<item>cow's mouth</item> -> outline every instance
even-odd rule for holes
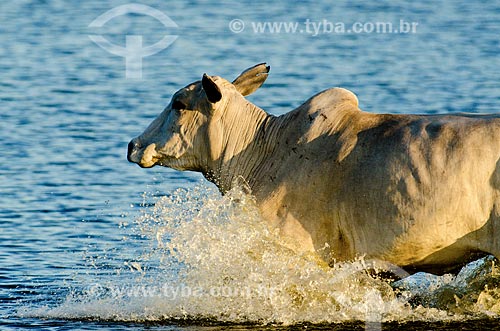
[[[155,159],[148,162],[146,162],[140,161],[142,162],[136,163],[142,168],[151,168],[155,166],[156,164],[157,166],[157,160]]]

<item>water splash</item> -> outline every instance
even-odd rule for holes
[[[498,284],[499,274],[491,259],[484,260],[464,269],[458,276],[436,277],[422,274],[408,278],[391,285],[386,281],[372,277],[365,271],[366,265],[362,259],[329,267],[314,254],[297,254],[261,219],[253,199],[236,188],[223,197],[213,188],[201,186],[189,190],[179,189],[171,195],[158,198],[155,204],[145,209],[143,214],[137,217],[126,241],[137,244],[143,248],[143,253],[131,259],[128,253],[115,257],[123,266],[110,273],[88,278],[81,288],[71,290],[69,295],[56,307],[33,309],[23,314],[47,318],[94,319],[128,321],[207,320],[219,322],[278,324],[315,323],[336,323],[350,321],[367,321],[374,325],[386,321],[444,321],[494,316],[500,313]]]

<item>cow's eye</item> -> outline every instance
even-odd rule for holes
[[[186,109],[186,105],[180,101],[174,101],[173,105],[172,103],[172,108],[177,110]]]

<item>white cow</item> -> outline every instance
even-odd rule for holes
[[[350,91],[340,88],[328,89],[312,97],[295,110],[278,117],[270,115],[244,98],[261,86],[267,77],[269,66],[259,64],[245,71],[232,83],[220,77],[204,75],[202,80],[193,83],[175,93],[170,103],[143,133],[129,143],[128,160],[146,168],[161,165],[180,170],[200,171],[224,193],[238,182],[246,182],[255,197],[263,217],[284,235],[293,239],[298,251],[317,251],[327,262],[351,260],[359,256],[388,262],[402,267],[409,272],[424,271],[440,274],[452,270],[481,255],[490,254],[500,257],[500,119],[498,115],[408,115],[374,114],[359,110],[357,97]]]

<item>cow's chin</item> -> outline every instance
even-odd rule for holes
[[[140,163],[136,163],[142,168],[151,168],[158,164],[155,162],[138,162]]]
[[[190,170],[197,170],[197,168],[192,166],[190,162],[189,162],[183,157],[179,158],[171,157],[164,157],[155,164],[158,165],[174,169],[175,170],[183,171]]]

